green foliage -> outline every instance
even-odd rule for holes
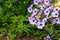
[[[10,33],[11,35],[10,36],[11,36],[11,40],[13,40],[15,36],[18,35],[18,36],[30,36],[30,35],[37,35],[40,36],[40,37],[42,39],[43,37],[47,35],[46,31],[40,30],[36,28],[36,26],[35,25],[32,25],[28,22],[28,18],[31,15],[28,13],[27,9],[29,7],[29,5],[33,3],[33,0],[0,0],[0,36],[1,36],[7,33]],[[60,27],[59,27],[60,25],[59,26],[54,26],[54,25],[47,24],[46,27],[49,30],[50,34],[52,34],[52,36],[54,35],[55,36],[59,38],[60,37]],[[12,37],[12,36],[14,36]],[[50,27],[49,27],[50,26]],[[49,28],[49,29],[48,28]]]

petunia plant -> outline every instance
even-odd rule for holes
[[[44,25],[47,25],[48,20],[52,20],[51,21],[52,26],[54,24],[60,24],[60,17],[59,19],[60,13],[59,14],[60,8],[54,4],[56,0],[55,1],[53,0],[34,0],[34,3],[29,6],[28,8],[28,12],[31,13],[31,17],[30,15],[29,20],[30,24],[35,25],[36,25],[38,29],[42,29],[46,26]],[[36,6],[38,7],[33,7]],[[41,17],[44,16],[43,18]]]
[[[54,24],[54,22],[58,24],[59,24],[60,24],[59,12],[60,8],[55,6],[56,5],[51,4],[49,0],[34,0],[34,3],[29,6],[28,11],[29,13],[30,11],[31,15],[29,18],[29,22],[32,24],[38,26],[36,27],[42,29],[46,23],[48,19],[53,18],[55,19],[52,20],[52,24]],[[40,9],[34,8],[34,5],[38,6]],[[40,21],[41,16],[42,16],[45,15],[45,17],[41,20]],[[57,22],[56,20],[57,18]],[[58,22],[59,20],[59,23]],[[40,25],[39,26],[39,24],[40,24]]]

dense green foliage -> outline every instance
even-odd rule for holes
[[[25,36],[36,35],[40,37],[40,39],[41,39],[48,34],[47,33],[47,32],[43,30],[37,29],[36,26],[30,24],[28,20],[28,18],[30,15],[27,10],[27,9],[29,6],[30,5],[33,3],[33,0],[0,0],[0,36],[2,36],[6,34],[6,33],[10,33],[11,35],[11,40],[13,40],[13,39],[16,35],[21,36]],[[46,29],[47,27],[47,29],[51,35],[53,37],[57,39],[60,38],[60,25],[51,25],[49,22],[45,27]],[[13,37],[12,38],[12,36],[13,36]]]

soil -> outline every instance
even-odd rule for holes
[[[40,40],[38,36],[33,36],[25,37],[27,36],[21,37],[16,36],[14,40]],[[6,35],[5,35],[1,37],[0,40],[10,40],[8,38],[10,37]]]
[[[8,36],[4,36],[0,38],[0,40],[7,40],[6,37]]]
[[[38,40],[38,37],[30,36],[28,37],[17,37],[13,40]]]

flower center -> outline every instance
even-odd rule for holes
[[[59,20],[56,19],[55,21],[57,22]]]
[[[48,13],[48,11],[45,12]]]
[[[55,10],[58,11],[58,9]]]
[[[32,21],[35,22],[35,20]]]
[[[57,14],[58,13],[54,14],[57,15]]]
[[[42,24],[39,25],[42,26]]]

